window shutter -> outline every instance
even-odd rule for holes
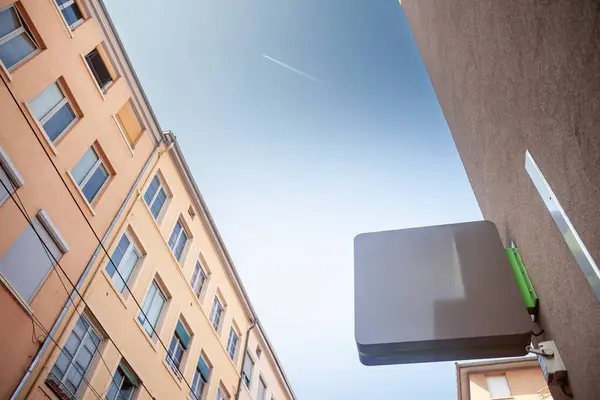
[[[200,356],[197,366],[204,381],[208,382],[210,374],[210,368],[202,356]]]
[[[189,333],[187,331],[181,322],[182,321],[178,321],[176,329],[176,333],[186,350],[188,348],[190,337]]]
[[[0,272],[25,301],[30,302],[33,296],[47,275],[54,264],[54,259],[59,259],[62,253],[38,219],[35,218],[31,220],[35,230],[29,224],[0,260]],[[36,230],[40,235],[50,251],[51,255],[47,253],[46,248],[42,245],[35,232]]]
[[[490,396],[493,399],[497,399],[511,397],[511,394],[507,379],[505,375],[494,375],[490,376],[486,376],[487,385]]]
[[[140,136],[142,131],[142,127],[133,108],[131,101],[127,101],[123,107],[119,110],[118,114],[119,120],[126,135],[131,145],[135,144]]]

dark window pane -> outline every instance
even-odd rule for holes
[[[83,193],[87,200],[91,202],[107,179],[108,177],[108,173],[104,166],[100,165],[94,172],[91,177],[85,185],[83,189]]]
[[[109,83],[113,80],[102,58],[97,49],[94,49],[85,57],[91,70],[98,85],[102,89]]]
[[[73,4],[67,7],[62,10],[63,15],[69,26],[71,26],[83,18],[82,14],[79,8],[76,3],[73,3]]]
[[[152,206],[151,210],[154,217],[157,218],[160,211],[165,202],[166,198],[166,195],[162,187],[157,195],[155,200]]]
[[[152,181],[147,190],[144,196],[147,205],[151,205],[150,203],[154,197],[155,194],[159,186],[159,181],[157,176],[155,176]]]
[[[71,0],[56,0],[58,5],[61,5]]]
[[[126,235],[123,235],[109,262],[106,267],[106,270],[109,276],[113,277],[117,266],[121,264],[122,259],[130,243]]]
[[[71,109],[71,107],[67,104],[66,104],[58,110],[43,126],[46,133],[53,142],[65,129],[75,118],[75,113]]]
[[[21,26],[19,19],[13,6],[0,12],[0,38],[8,34],[16,29]]]
[[[180,260],[187,240],[187,235],[183,232],[180,237],[174,252],[177,259]]]
[[[35,44],[26,33],[22,33],[0,46],[0,59],[6,68],[10,68],[34,52],[37,48]]]

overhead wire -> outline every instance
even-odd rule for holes
[[[87,304],[73,283],[69,278],[57,259],[48,247],[47,243],[43,239],[33,224],[23,202],[17,192],[9,190],[5,183],[0,178],[0,183],[9,194],[11,198],[36,235],[36,236],[44,248],[45,252],[52,264],[52,269],[56,274],[60,282],[68,295],[69,291],[56,267],[57,266],[67,279],[88,309],[93,313],[91,309]],[[113,373],[100,352],[97,352],[98,356],[110,374],[112,383],[118,386]],[[29,314],[32,319],[35,318],[36,322],[45,333],[50,336],[50,338],[56,345],[56,340],[47,330],[33,313]],[[108,339],[115,347],[125,362],[128,362],[114,341],[108,333],[104,332]],[[75,312],[80,319],[84,316],[80,313],[76,306],[69,297],[68,300],[73,306]],[[154,398],[152,394],[146,386],[141,382],[144,388],[152,398]],[[63,348],[58,346],[61,350],[61,352],[64,352]],[[91,389],[96,393],[95,389]]]
[[[132,292],[126,281],[121,274],[101,239],[96,232],[84,211],[70,189],[66,181],[60,172],[41,140],[36,133],[34,128],[19,104],[13,92],[8,85],[1,73],[0,77],[20,111],[20,112],[27,123],[56,173],[65,187],[70,196],[98,243],[100,247],[108,258],[109,262],[115,267],[116,272],[124,283],[133,300],[146,320],[147,316],[139,302],[135,297]],[[158,341],[167,353],[167,357],[174,361],[168,349],[156,331],[154,326],[150,325],[153,333],[156,337]],[[194,392],[190,384],[180,371],[178,375],[185,383],[195,400],[201,400]],[[73,283],[65,273],[65,275],[84,304],[89,308],[85,300]]]

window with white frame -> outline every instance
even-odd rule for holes
[[[138,379],[128,366],[122,361],[121,361],[113,376],[107,393],[104,400],[132,400],[136,392],[138,385]]]
[[[201,293],[205,282],[207,278],[207,275],[200,261],[197,261],[190,282],[190,284],[197,298],[200,298]]]
[[[267,385],[266,384],[264,380],[261,375],[259,378],[258,393],[257,400],[266,400]]]
[[[217,332],[220,327],[221,322],[224,311],[224,306],[222,302],[217,295],[215,295],[211,312],[210,316],[210,320],[213,327]]]
[[[77,164],[72,169],[71,174],[74,179],[81,190],[88,203],[92,203],[92,202],[107,182],[109,178],[110,174],[108,169],[101,157],[100,157],[97,152],[93,145],[87,151]]]
[[[39,46],[27,25],[17,5],[13,4],[0,10],[0,60],[5,68],[9,71],[39,51]]]
[[[189,345],[190,338],[190,334],[182,322],[179,319],[171,340],[166,358],[166,362],[180,380],[182,377],[180,369],[183,357]]]
[[[28,105],[33,115],[40,124],[44,132],[50,141],[54,142],[75,123],[78,117],[73,107],[70,103],[60,82],[58,81],[53,83],[36,96]]]
[[[191,387],[191,393],[190,398],[193,400],[201,400],[210,378],[211,368],[205,359],[203,355],[200,355],[195,371]]]
[[[492,399],[502,399],[511,397],[511,393],[510,389],[506,375],[502,374],[503,375],[490,375],[486,376],[486,380],[489,394]]]
[[[99,89],[103,92],[107,90],[109,85],[113,82],[113,77],[105,61],[98,48],[95,48],[91,51],[84,57],[87,64]]]
[[[234,360],[236,353],[237,347],[239,340],[239,336],[236,331],[234,327],[231,327],[230,330],[227,345],[227,352],[231,360]]]
[[[73,29],[83,22],[84,18],[80,8],[75,0],[55,0],[58,8],[70,29]]]
[[[31,219],[31,224],[27,225],[24,230],[0,259],[0,274],[10,285],[13,290],[27,303],[31,301],[57,261],[61,258],[62,254],[68,252],[68,246],[44,210],[40,210],[36,216]]]
[[[59,356],[46,380],[47,385],[63,399],[75,400],[79,398],[78,393],[84,382],[88,384],[85,377],[96,354],[101,341],[101,336],[85,316],[81,316],[75,325],[66,343],[63,347]]]
[[[0,147],[0,206],[4,203],[16,189],[24,185],[24,181],[14,165],[12,163],[8,155],[4,151],[2,147]]]
[[[246,353],[243,364],[242,371],[242,379],[245,385],[249,390],[251,386],[251,384],[254,365],[254,362],[248,352],[246,352]]]
[[[142,309],[138,316],[138,320],[142,325],[149,336],[153,337],[155,333],[160,316],[167,301],[167,297],[160,287],[156,280],[154,280],[151,285],[146,295]]]
[[[182,262],[182,257],[185,246],[189,238],[181,219],[178,219],[174,227],[169,240],[169,246],[178,261]]]
[[[166,202],[168,196],[158,174],[156,174],[152,180],[146,191],[144,195],[144,199],[150,210],[155,219],[157,219]]]
[[[223,384],[220,384],[220,385],[217,391],[216,400],[230,400],[230,396]]]
[[[112,279],[119,292],[123,293],[135,269],[141,258],[141,252],[137,247],[133,239],[128,232],[123,234],[106,267],[106,272]]]

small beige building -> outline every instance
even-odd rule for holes
[[[477,362],[456,363],[458,400],[497,400],[501,399],[524,400],[553,400],[537,360],[533,358],[514,359]]]

